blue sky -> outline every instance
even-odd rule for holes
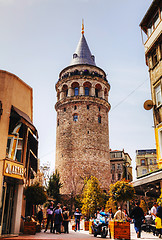
[[[39,133],[39,156],[42,165],[48,161],[51,165],[51,169],[54,169],[55,153],[56,123],[56,113],[54,107],[56,100],[55,84],[58,80],[58,76],[61,70],[70,64],[72,56],[76,48],[81,35],[81,28],[82,18],[84,19],[85,31],[85,36],[92,54],[95,55],[96,64],[106,72],[108,80],[111,86],[109,94],[109,101],[111,105],[111,109],[109,113],[110,147],[113,150],[119,150],[123,149],[128,152],[134,163],[135,157],[135,151],[138,149],[155,148],[155,144],[152,111],[145,111],[143,107],[144,101],[151,98],[150,93],[150,85],[148,69],[145,63],[144,48],[142,43],[141,32],[139,25],[143,17],[151,4],[152,0],[58,0],[0,0],[0,14],[1,18],[0,25],[1,32],[0,45],[0,69],[6,70],[15,74],[32,87],[34,95],[34,123]]]

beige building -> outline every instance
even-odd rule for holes
[[[110,105],[108,101],[108,95],[110,88],[105,72],[95,64],[95,58],[90,51],[83,32],[76,50],[74,54],[70,65],[61,71],[59,75],[59,79],[56,84],[57,98],[57,102],[55,106],[57,113],[56,151],[56,157],[55,168],[59,171],[63,185],[61,189],[62,194],[76,194],[81,193],[84,183],[84,179],[88,178],[92,175],[98,178],[103,189],[107,190],[110,183],[109,138],[108,113],[110,109]]]
[[[137,160],[137,173],[138,179],[133,183],[135,187],[137,194],[158,198],[160,194],[162,186],[162,93],[161,95],[162,87],[162,0],[153,0],[151,5],[145,15],[140,24],[141,29],[143,33],[143,41],[145,49],[145,53],[146,63],[149,68],[151,90],[152,100],[145,102],[144,106],[147,111],[153,108],[154,123],[156,146],[156,156],[153,152],[153,156],[148,153],[145,159],[145,154],[138,154],[139,156]],[[156,162],[156,158],[157,156],[157,165]],[[159,167],[161,169],[156,169]]]
[[[157,159],[156,150],[157,149],[144,149],[142,150],[136,150],[136,173],[137,177],[139,177],[151,172],[152,172],[158,169]]]
[[[25,216],[25,204],[23,196],[24,185],[29,184],[31,178],[33,177],[33,173],[37,171],[37,150],[38,146],[37,135],[37,131],[32,122],[33,118],[33,97],[32,88],[15,75],[6,71],[0,70],[0,173],[1,171],[0,180],[0,235],[11,234],[18,234],[20,230],[21,215]]]
[[[150,81],[151,88],[152,100],[151,102],[147,102],[145,103],[145,107],[148,111],[152,106],[153,108],[154,123],[155,131],[156,146],[157,156],[157,161],[160,168],[162,167],[162,92],[162,37],[162,1],[158,0],[154,0],[151,5],[140,24],[140,26],[142,30],[145,34],[146,40],[144,44],[145,49],[145,53],[146,63],[149,67]]]
[[[132,159],[130,158],[129,154],[124,152],[124,150],[121,151],[117,150],[113,150],[115,151],[110,150],[110,159],[111,177],[111,183],[116,183],[114,182],[119,181],[124,178],[127,180],[132,181],[132,168],[131,163]]]

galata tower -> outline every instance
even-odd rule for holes
[[[94,176],[100,181],[101,186],[104,190],[108,189],[110,182],[110,168],[109,145],[109,136],[108,113],[110,109],[110,105],[108,101],[108,95],[110,88],[105,72],[100,68],[96,66],[95,58],[91,53],[84,35],[84,28],[82,25],[82,34],[75,52],[73,55],[70,65],[65,68],[60,72],[58,81],[56,82],[57,99],[55,106],[57,113],[56,149],[55,169],[57,169],[60,175],[63,186],[61,189],[61,194],[80,194],[83,188],[85,179]]]

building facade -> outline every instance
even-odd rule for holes
[[[162,4],[161,0],[154,0],[151,5],[140,24],[140,26],[142,30],[145,34],[146,36],[146,40],[144,44],[145,49],[145,53],[146,63],[149,68],[150,80],[152,98],[152,102],[151,104],[153,108],[155,135],[156,143],[157,161],[160,168],[162,167],[162,92],[161,94],[162,88]]]
[[[115,182],[119,181],[124,178],[127,180],[132,181],[132,168],[131,163],[132,159],[130,158],[129,154],[124,152],[124,150],[121,151],[117,150],[113,150],[115,151],[110,150],[110,160],[111,178],[111,183],[115,183]]]
[[[0,235],[11,234],[18,234],[20,230],[21,216],[25,216],[25,203],[23,193],[24,186],[30,183],[30,180],[33,176],[33,172],[37,170],[37,147],[38,149],[37,131],[32,122],[33,116],[33,97],[32,88],[30,87],[14,74],[0,70],[0,173],[1,171],[0,180]]]
[[[137,177],[139,177],[151,172],[152,172],[158,169],[157,159],[156,150],[157,149],[144,149],[142,150],[136,150],[136,173]]]
[[[55,106],[57,113],[56,151],[56,155],[55,168],[59,171],[63,185],[61,190],[62,194],[80,194],[84,185],[84,179],[88,178],[92,175],[98,178],[103,189],[107,190],[110,183],[109,137],[108,114],[110,109],[110,105],[108,101],[108,95],[110,88],[110,86],[106,78],[106,75],[104,71],[96,65],[94,56],[91,53],[84,35],[84,30],[82,34],[76,50],[74,54],[70,65],[61,71],[59,75],[59,79],[56,84],[57,98],[57,102]]]

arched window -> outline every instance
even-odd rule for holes
[[[76,87],[74,89],[74,96],[78,96],[79,94],[79,89],[80,88]]]
[[[71,86],[73,90],[73,96],[78,96],[79,94],[79,83],[77,82],[73,82]]]
[[[102,88],[100,84],[96,84],[95,89],[95,95],[96,97],[100,97],[100,93]]]
[[[75,114],[73,116],[73,121],[76,121],[74,122],[78,121],[78,116],[79,115]]]
[[[90,95],[91,87],[92,86],[90,82],[86,81],[86,83],[85,81],[83,85],[84,89],[84,92],[85,96],[89,96]]]
[[[89,88],[87,87],[85,87],[85,95],[88,96],[89,96]]]
[[[64,92],[64,97],[67,97],[68,95],[68,87],[65,83],[62,88],[63,94]]]

